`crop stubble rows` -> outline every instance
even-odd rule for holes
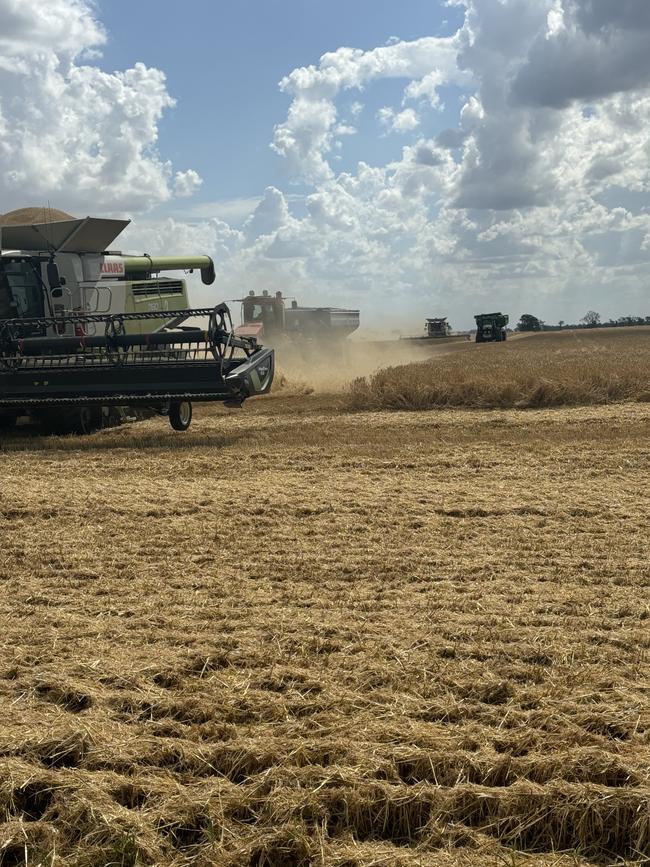
[[[180,438],[154,421],[77,440],[35,440],[0,454],[3,476],[0,504],[1,663],[0,864],[80,864],[526,864],[639,863],[650,854],[648,669],[650,567],[647,550],[650,409],[645,405],[541,411],[345,414],[317,396],[260,400],[238,415],[204,410],[190,433]]]

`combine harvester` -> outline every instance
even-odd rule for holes
[[[359,328],[360,318],[359,310],[328,307],[300,307],[294,299],[290,307],[286,307],[285,299],[280,291],[272,295],[266,290],[260,296],[251,291],[245,299],[237,299],[242,305],[242,324],[234,330],[237,337],[261,340],[274,346],[289,345],[303,346],[319,342],[334,343],[342,341]]]
[[[446,317],[438,317],[434,318],[426,318],[424,328],[426,334],[419,336],[412,336],[400,337],[400,340],[407,341],[415,341],[421,344],[427,341],[451,342],[458,341],[463,341],[468,339],[468,333],[459,333],[453,334]]]
[[[161,271],[200,270],[204,285],[214,283],[214,266],[209,256],[152,257],[105,252],[130,221],[90,218],[14,224],[6,216],[0,224],[0,426],[8,427],[23,415],[56,432],[84,432],[121,421],[125,412],[135,408],[168,416],[174,430],[187,430],[192,419],[192,402],[220,401],[229,406],[240,406],[247,397],[268,393],[274,378],[274,350],[262,348],[254,337],[235,336],[227,304],[197,309],[189,308],[185,280],[158,276]]]

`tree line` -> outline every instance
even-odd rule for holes
[[[558,325],[552,325],[530,314],[522,314],[516,328],[519,332],[542,331],[552,331],[557,330],[602,327],[622,327],[650,325],[650,316],[622,316],[616,319],[603,320],[597,311],[590,310],[575,324],[559,320]]]

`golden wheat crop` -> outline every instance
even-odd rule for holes
[[[280,394],[248,403],[242,411],[199,409],[191,432],[177,435],[157,419],[79,438],[18,438],[2,441],[0,505],[0,864],[63,867],[101,865],[276,867],[402,865],[406,867],[558,867],[647,863],[650,856],[650,566],[647,553],[650,403],[528,411],[349,412],[331,394]]]
[[[502,344],[482,344],[464,348],[472,351],[459,352],[419,363],[387,368],[355,380],[349,389],[348,400],[352,409],[428,409],[447,406],[498,408],[510,407],[525,408],[551,406],[597,404],[631,400],[650,401],[650,328],[567,331],[535,335]]]

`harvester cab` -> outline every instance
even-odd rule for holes
[[[262,348],[257,341],[234,335],[228,307],[224,304],[206,308],[189,308],[185,280],[160,276],[160,272],[199,269],[205,285],[215,282],[214,266],[209,256],[152,257],[148,255],[128,256],[107,250],[129,221],[88,218],[47,223],[0,226],[0,425],[11,424],[19,416],[28,415],[58,430],[84,430],[99,426],[132,406],[168,415],[172,427],[183,431],[190,425],[192,401],[218,401],[239,406],[247,397],[268,392],[274,377],[274,351]]]
[[[508,314],[497,313],[479,314],[475,315],[476,327],[476,342],[500,342],[507,340],[507,327],[509,320]]]

